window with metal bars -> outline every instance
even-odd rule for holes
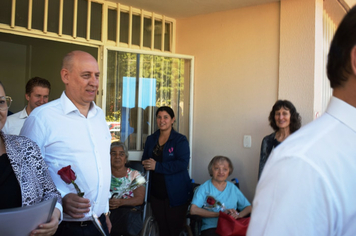
[[[176,21],[168,17],[112,2],[101,0],[0,0],[0,31],[4,29],[23,34],[35,35],[41,35],[48,37],[80,41],[97,45],[112,45],[129,48],[149,50],[156,50],[168,52],[174,52],[173,43],[173,28]]]

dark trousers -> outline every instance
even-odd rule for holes
[[[102,235],[91,220],[84,223],[81,224],[80,222],[74,222],[62,221],[58,227],[58,228],[54,236],[102,236]],[[100,221],[102,225],[102,227],[108,236],[109,236],[109,234],[106,222],[106,217],[103,213],[99,218]]]
[[[202,231],[201,232],[201,236],[219,236],[216,232],[215,234],[216,228],[210,228]]]
[[[189,203],[180,206],[174,207],[170,207],[169,199],[162,200],[155,197],[151,195],[150,197],[150,201],[153,215],[157,221],[160,233],[160,236],[179,236],[180,232],[184,229],[184,225],[186,224],[186,216]]]

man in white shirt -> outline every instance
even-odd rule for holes
[[[35,108],[44,104],[48,102],[51,86],[49,81],[43,78],[38,77],[34,77],[29,80],[26,85],[26,92],[25,96],[28,103],[26,107],[21,111],[11,115],[7,118],[6,122],[2,130],[5,134],[19,135],[20,132],[25,120],[32,111]]]
[[[257,187],[250,224],[247,235],[251,236],[268,235],[289,235],[308,236],[335,235],[352,236],[356,235],[356,205],[355,201],[356,191],[356,5],[346,15],[339,26],[332,41],[328,57],[327,72],[333,92],[333,96],[325,113],[321,117],[307,125],[292,135],[274,150],[267,163]]]
[[[62,67],[61,76],[65,89],[60,98],[36,108],[26,120],[21,133],[35,141],[40,148],[45,161],[49,167],[50,174],[63,198],[63,221],[59,226],[56,235],[67,236],[100,235],[92,220],[92,214],[99,215],[106,231],[112,229],[108,214],[109,208],[108,203],[111,177],[110,158],[110,144],[111,136],[102,110],[94,104],[94,100],[98,90],[100,73],[96,59],[88,53],[80,51],[73,51],[65,56]],[[79,197],[73,184],[66,184],[58,174],[58,170],[70,165],[76,176],[75,182],[83,193],[84,197]]]

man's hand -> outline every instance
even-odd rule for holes
[[[68,193],[70,194],[65,195],[62,200],[63,208],[63,212],[69,215],[73,218],[82,218],[86,215],[83,214],[90,212],[90,200],[79,196],[73,193]]]

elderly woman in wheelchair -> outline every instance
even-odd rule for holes
[[[226,180],[230,176],[233,171],[233,166],[231,161],[228,157],[222,156],[216,156],[209,162],[208,169],[209,173],[212,178],[201,185],[196,190],[192,202],[190,210],[190,215],[198,215],[202,217],[202,221],[201,236],[219,235],[215,233],[218,221],[219,211],[223,211],[236,219],[247,216],[251,211],[251,205],[238,188],[232,183]]]
[[[112,195],[109,201],[109,205],[111,213],[110,218],[112,225],[111,236],[122,235],[126,236],[137,235],[139,234],[143,226],[142,217],[142,211],[141,206],[144,202],[145,194],[145,180],[139,171],[133,169],[125,166],[128,161],[128,151],[124,143],[118,142],[113,142],[111,145],[110,156],[111,154],[111,169],[112,173],[110,190]]]

